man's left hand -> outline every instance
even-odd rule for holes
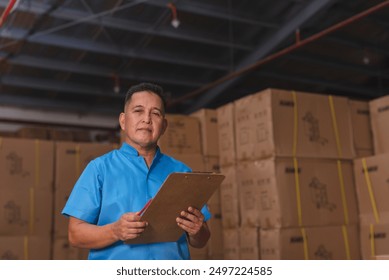
[[[204,215],[197,209],[193,207],[188,207],[188,211],[183,211],[180,213],[180,217],[177,217],[176,221],[179,227],[181,228],[188,233],[189,236],[193,236],[197,234],[201,229],[203,225],[204,221]]]

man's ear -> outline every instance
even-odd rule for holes
[[[120,113],[119,118],[119,122],[120,126],[123,131],[125,130],[125,115],[122,111],[122,113]]]
[[[163,121],[163,126],[161,132],[161,136],[164,134],[167,128],[168,124],[168,122],[166,118],[164,118]]]

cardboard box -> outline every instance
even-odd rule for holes
[[[374,155],[374,151],[373,150],[357,149],[356,150],[356,158],[370,157],[370,156]]]
[[[375,259],[378,260],[389,260],[389,255],[378,255],[378,257],[377,255]]]
[[[369,102],[370,113],[371,119],[371,125],[373,137],[374,152],[377,154],[389,153],[389,133],[388,129],[389,115],[389,94],[380,98],[375,99]]]
[[[372,225],[366,224],[360,224],[360,234],[361,250],[362,258],[366,260],[371,259],[378,259],[382,256],[389,255],[389,223],[384,223],[380,224]]]
[[[217,107],[218,128],[219,150],[219,160],[220,166],[227,166],[234,165],[236,161],[235,135],[234,112],[234,103],[229,103],[225,105],[218,108]]]
[[[210,230],[211,234],[210,238],[206,246],[202,248],[194,248],[190,246],[189,247],[192,260],[208,260],[206,259],[223,260],[223,234],[220,217],[213,217],[206,222]]]
[[[318,226],[352,224],[358,224],[358,212],[352,165],[351,161],[340,161],[327,159],[296,159],[296,163],[292,158],[271,158],[252,162],[239,162],[237,169],[237,177],[240,202],[241,224],[247,226],[266,228],[272,228],[306,226]]]
[[[49,237],[31,236],[20,237],[18,236],[0,236],[0,259],[3,260],[50,260],[51,258],[50,249],[51,251],[51,240]]]
[[[110,151],[114,148],[114,145],[110,144],[83,143],[71,142],[56,142],[56,148],[55,152],[56,156],[55,173],[54,212],[54,234],[55,238],[63,237],[67,237],[67,231],[68,219],[60,214],[77,180],[88,163],[93,159]]]
[[[15,131],[0,131],[0,137],[10,137],[15,138],[17,136]]]
[[[373,141],[372,134],[370,117],[369,104],[367,101],[363,101],[349,100],[350,110],[351,116],[354,145],[356,153],[356,157],[363,157],[373,155],[374,153]]]
[[[259,241],[260,243],[259,232],[259,228],[253,227],[241,227],[240,230],[240,259],[243,260],[255,260],[260,259],[260,246]]]
[[[222,214],[221,205],[221,188],[218,188],[208,201],[208,203],[207,204],[213,216],[217,216],[217,217],[221,218]]]
[[[45,127],[23,127],[18,130],[17,129],[16,135],[21,138],[36,139],[44,140],[48,140],[49,138],[49,129]]]
[[[231,166],[227,167],[222,167],[221,173],[226,176],[220,187],[220,196],[221,204],[222,222],[223,228],[238,228],[240,225],[239,200],[238,199],[238,188],[236,170],[236,166]]]
[[[53,243],[53,255],[52,259],[55,260],[84,260],[88,259],[89,250],[85,249],[76,248],[71,246],[67,238],[56,238]]]
[[[169,154],[169,156],[171,156],[176,159],[182,162],[188,166],[193,170],[191,171],[198,171],[202,172],[206,171],[204,160],[203,156],[200,154]]]
[[[0,188],[0,235],[37,235],[49,237],[52,232],[52,220],[53,216],[52,207],[53,195],[52,191],[37,189],[26,190],[22,189],[16,190],[6,189]]]
[[[288,156],[343,159],[353,159],[355,155],[351,125],[351,118],[347,98],[298,92],[294,95],[292,91],[273,89],[268,89],[239,99],[235,103],[236,149],[237,160],[252,160],[275,156]]]
[[[219,149],[218,128],[218,124],[217,111],[213,109],[202,109],[191,114],[191,116],[198,118],[200,122],[202,147],[203,155],[208,156],[219,156]]]
[[[354,160],[354,172],[356,187],[359,209],[360,220],[362,224],[368,224],[389,223],[389,206],[388,202],[389,192],[389,175],[388,171],[389,161],[389,154],[382,154],[374,156]]]
[[[346,259],[356,260],[361,259],[360,252],[359,237],[357,225],[351,226],[338,226],[322,227],[300,228],[260,229],[261,258],[264,260],[302,260],[306,259],[313,260],[348,260]]]
[[[222,222],[220,214],[214,214],[211,207],[210,211],[213,215],[211,219],[207,221],[208,226],[211,233],[211,236],[209,241],[208,242],[208,257],[209,259],[218,260],[222,260],[224,259],[223,252],[223,231]]]
[[[192,260],[207,260],[208,258],[208,246],[206,245],[205,247],[201,248],[195,248],[191,246],[189,246],[190,255]]]
[[[90,142],[91,140],[91,136],[89,131],[87,130],[72,130],[72,135],[73,141],[78,142]]]
[[[240,247],[239,240],[240,242],[239,232],[239,228],[234,228],[232,229],[223,229],[223,250],[224,248],[223,255],[225,260],[239,260],[240,256]]]
[[[205,170],[208,172],[220,173],[220,170],[219,157],[208,156],[204,156],[203,158],[205,166]]]
[[[24,139],[12,138],[0,138],[0,177],[2,182],[0,189],[0,235],[34,235],[38,234],[47,236],[51,235],[53,190],[53,164],[54,160],[53,147],[53,143],[48,141]]]
[[[200,123],[197,118],[183,115],[166,114],[166,118],[168,123],[168,126],[165,132],[159,140],[158,144],[162,152],[166,154],[202,154],[201,140],[200,135]]]
[[[212,214],[221,217],[221,188],[219,188],[212,196],[208,201],[208,205],[210,209]],[[205,171],[209,172],[220,173],[219,158],[220,157],[212,157],[204,156],[205,170]]]
[[[49,141],[25,139],[13,138],[0,138],[0,168],[1,188],[16,189],[23,189],[28,192],[29,188],[40,189],[51,191],[53,190],[53,185],[54,147],[53,142]]]
[[[72,131],[68,130],[63,130],[55,129],[51,128],[53,129],[48,129],[48,139],[56,141],[73,141],[73,135]]]

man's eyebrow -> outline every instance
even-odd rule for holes
[[[163,112],[162,109],[161,109],[157,107],[153,107],[153,110],[157,110],[162,113]]]
[[[136,105],[130,108],[133,108],[131,109],[140,108],[146,108],[142,105]],[[152,110],[157,110],[162,113],[163,111],[163,110],[157,107],[153,107]]]
[[[132,109],[135,108],[144,108],[144,106],[140,105],[136,105],[131,107]]]

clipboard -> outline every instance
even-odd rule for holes
[[[180,216],[180,212],[192,206],[200,210],[206,203],[212,195],[219,187],[225,176],[217,173],[199,172],[183,173],[177,172],[169,175],[153,199],[148,202],[145,208],[141,210],[143,212],[141,220],[148,222],[148,225],[140,236],[136,238],[123,241],[127,244],[145,244],[159,242],[174,242],[178,240],[184,232],[176,223],[176,218]]]

